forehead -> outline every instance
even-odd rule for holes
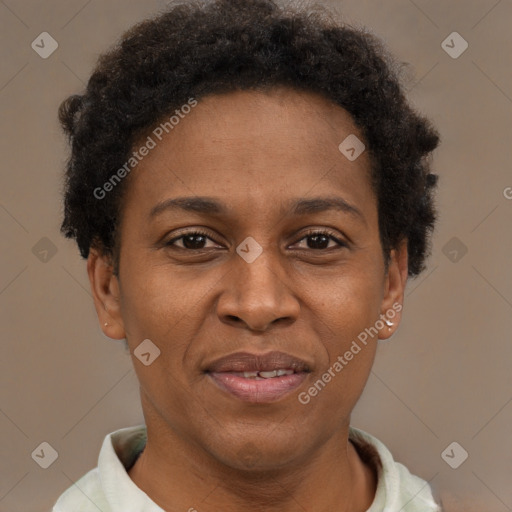
[[[199,100],[196,106],[179,116],[178,121],[168,133],[164,131],[160,138],[149,132],[156,145],[131,174],[126,201],[134,198],[154,204],[173,196],[227,196],[234,204],[237,199],[272,204],[281,198],[331,193],[337,189],[349,195],[352,202],[367,200],[370,193],[370,164],[367,152],[363,152],[356,160],[351,161],[340,151],[339,146],[347,137],[356,137],[363,142],[363,135],[348,112],[318,94],[281,87],[267,91],[241,91],[207,96]]]
[[[320,161],[322,155],[316,152],[322,147],[330,153],[338,148],[342,137],[348,134],[355,134],[361,139],[363,138],[353,119],[347,111],[318,94],[284,87],[280,87],[266,91],[239,91],[223,94],[210,95],[200,100],[197,106],[172,132],[180,131],[180,141],[190,141],[189,150],[198,147],[208,150],[208,155],[222,154],[231,147],[239,149],[242,142],[245,151],[239,151],[235,156],[248,158],[256,153],[261,160],[268,154],[285,156],[289,160],[301,160],[305,156]]]

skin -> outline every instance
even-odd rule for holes
[[[348,112],[319,95],[280,87],[267,92],[244,91],[206,97],[151,151],[130,175],[122,212],[119,277],[114,276],[110,259],[93,248],[88,259],[88,271],[100,324],[107,337],[127,340],[140,385],[141,400],[148,433],[147,447],[129,473],[131,479],[161,507],[167,511],[196,509],[200,512],[255,510],[262,511],[365,512],[375,497],[376,474],[363,462],[347,436],[351,413],[364,388],[374,360],[378,339],[390,338],[400,323],[400,313],[387,325],[305,406],[298,401],[297,394],[306,390],[347,350],[362,331],[403,300],[407,276],[406,242],[392,252],[387,274],[378,233],[377,201],[369,183],[370,162],[366,151],[351,163],[337,148],[350,133],[364,139]],[[262,353],[273,350],[285,351],[308,362],[312,371],[298,390],[271,404],[249,404],[219,389],[201,369],[219,357],[241,351]],[[223,215],[169,209],[151,219],[150,212],[160,201],[183,196],[209,196],[226,205]],[[339,196],[359,210],[362,217],[333,209],[295,216],[288,205],[296,199]],[[132,353],[144,339],[150,339],[162,352],[150,366],[144,366]],[[248,263],[236,253],[236,247],[250,235],[264,250],[254,262]],[[207,230],[207,239],[195,238],[187,250],[182,237],[166,248],[165,243],[200,227]],[[330,230],[346,247],[329,238],[319,244],[306,235],[309,228]]]

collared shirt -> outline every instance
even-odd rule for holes
[[[61,495],[53,508],[53,512],[166,512],[154,502],[131,479],[128,472],[145,446],[147,435],[145,424],[115,431],[105,437],[98,459],[98,466],[87,473]],[[440,512],[440,508],[434,500],[429,484],[424,480],[410,473],[402,463],[395,462],[390,452],[383,443],[368,433],[351,426],[349,430],[349,439],[354,445],[365,462],[373,464],[377,472],[378,478],[375,498],[367,512]]]

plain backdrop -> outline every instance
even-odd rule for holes
[[[512,83],[510,51],[512,40],[512,4],[510,0],[433,1],[419,0],[333,0],[324,4],[333,6],[352,24],[365,26],[384,40],[399,61],[409,62],[408,96],[416,108],[432,119],[442,135],[442,144],[434,155],[434,170],[440,175],[438,199],[440,217],[427,270],[407,286],[402,326],[389,342],[381,344],[368,385],[354,413],[352,424],[375,435],[387,445],[396,459],[430,483],[447,512],[503,512],[512,510],[512,338],[512,197],[511,146]],[[46,512],[65,489],[95,465],[103,438],[113,430],[143,422],[137,384],[130,358],[121,344],[102,336],[93,306],[85,266],[74,244],[60,236],[62,175],[68,152],[57,121],[57,106],[69,94],[81,92],[97,57],[134,23],[166,7],[163,1],[79,0],[1,0],[0,5],[1,62],[0,77],[1,134],[0,218],[1,228],[0,305],[0,512]],[[44,60],[30,45],[43,32],[48,32],[59,45],[56,51]],[[44,442],[49,443],[59,456],[48,469],[40,468],[33,456]],[[458,463],[467,451],[468,457],[456,470],[445,462],[447,452]]]

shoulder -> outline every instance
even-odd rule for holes
[[[51,512],[101,512],[111,512],[112,508],[123,510],[143,510],[146,502],[150,501],[147,497],[131,480],[127,471],[143,447],[146,441],[146,429],[144,425],[123,428],[109,434],[105,437],[98,457],[98,466],[87,473],[65,491],[58,499]]]
[[[403,464],[396,462],[387,447],[380,441],[370,434],[354,427],[350,427],[349,438],[356,447],[362,460],[373,467],[378,476],[377,490],[373,504],[367,512],[375,512],[397,510],[404,512],[442,512],[439,506],[434,500],[429,483],[421,478],[412,474]]]
[[[83,476],[63,493],[58,499],[51,512],[98,512],[98,509],[104,512],[111,512],[103,492],[99,476],[98,467],[87,473]]]

